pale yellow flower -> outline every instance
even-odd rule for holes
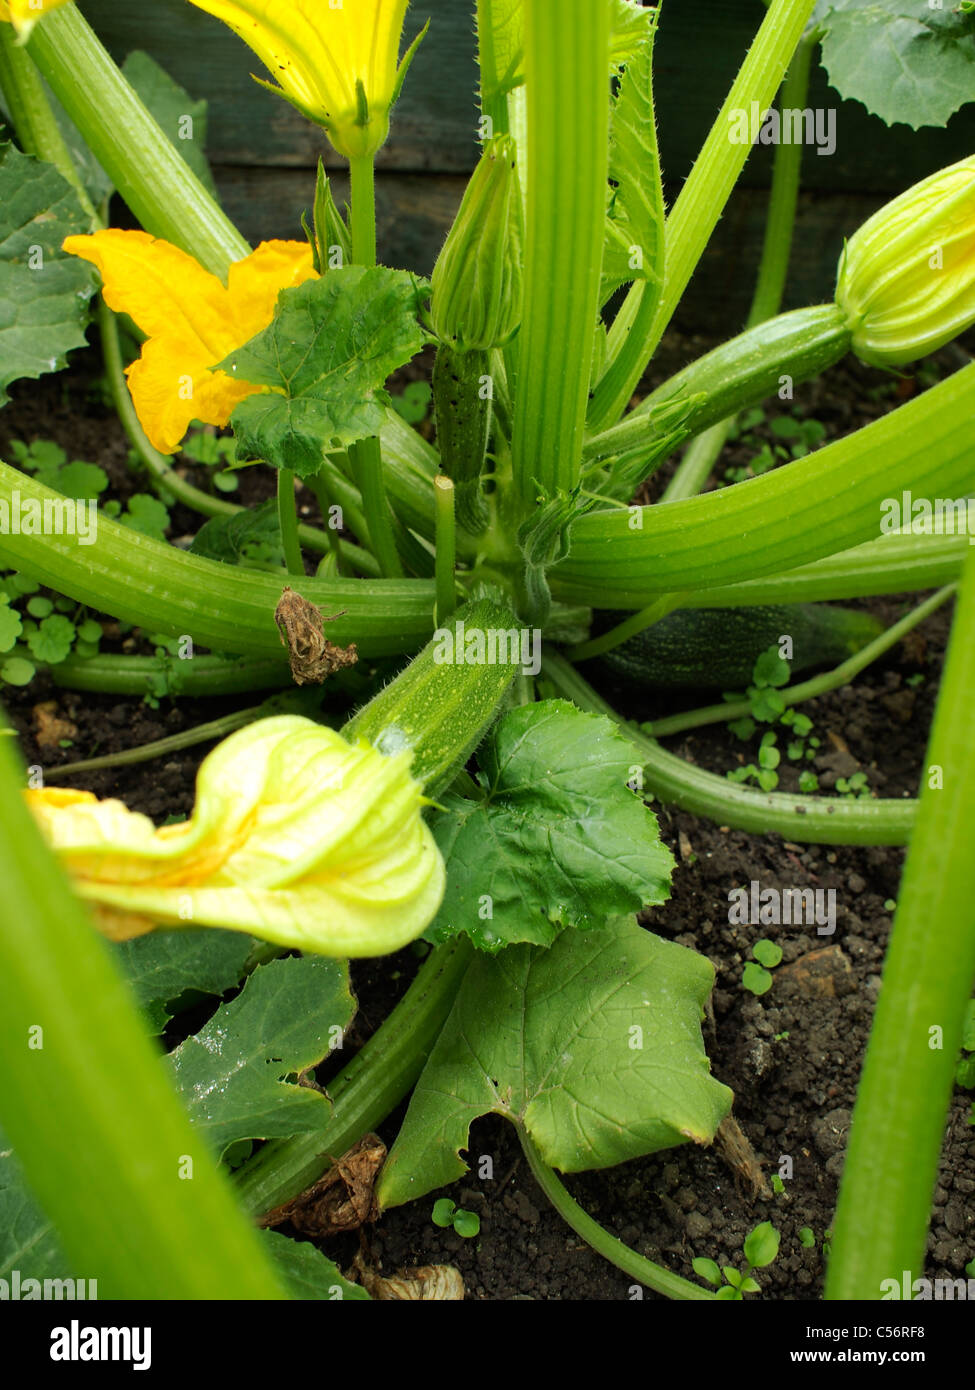
[[[395,951],[420,935],[438,911],[445,887],[445,864],[422,814],[426,799],[409,773],[410,753],[383,755],[361,739],[355,746],[334,731],[297,716],[279,716],[256,722],[225,740],[204,760],[198,772],[195,810],[186,823],[159,828],[115,799],[100,801],[89,793],[52,788],[24,793],[43,833],[72,878],[77,892],[91,903],[99,929],[114,940],[127,939],[158,927],[216,926],[249,933],[280,945],[337,957],[375,956]]]
[[[969,157],[930,176],[883,207],[850,238],[840,264],[836,301],[845,312],[853,335],[852,350],[869,364],[898,368],[938,349],[975,323],[975,157]]]
[[[261,59],[277,83],[261,83],[287,99],[313,121],[323,126],[336,150],[350,159],[374,154],[387,139],[390,114],[416,47],[415,43],[400,65],[398,53],[408,0],[190,0],[194,5],[227,23]]]

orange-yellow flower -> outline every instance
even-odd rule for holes
[[[284,946],[335,956],[371,956],[393,952],[419,936],[436,914],[446,885],[443,860],[422,814],[425,798],[410,773],[410,753],[382,754],[363,740],[353,745],[337,732],[295,715],[263,719],[226,739],[200,764],[194,813],[187,822],[157,829],[147,817],[131,812],[119,800],[98,800],[90,793],[53,788],[24,793],[36,819],[72,879],[77,892],[91,903],[99,930],[114,940],[127,939],[159,927],[215,926],[249,933]]]
[[[408,0],[190,0],[193,4],[227,23],[260,58],[279,84],[261,83],[287,99],[313,121],[323,126],[336,150],[350,159],[375,154],[388,136],[390,114],[416,45],[398,65],[398,51]]]
[[[273,241],[262,243],[251,255],[231,265],[226,286],[181,249],[139,231],[111,230],[66,238],[64,249],[93,263],[102,274],[104,299],[112,309],[128,314],[148,336],[140,357],[126,372],[138,416],[152,444],[165,455],[175,452],[193,420],[214,425],[226,425],[237,403],[263,388],[210,369],[267,327],[272,320],[279,292],[316,276],[308,243]]]
[[[0,20],[12,22],[22,37],[26,38],[35,24],[44,14],[66,2],[66,0],[0,0]]]

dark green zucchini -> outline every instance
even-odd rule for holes
[[[742,690],[750,683],[756,658],[786,635],[792,639],[792,673],[837,665],[879,636],[883,625],[867,613],[819,604],[739,608],[679,610],[587,665],[621,688],[668,690]],[[596,613],[595,634],[620,622],[619,613]]]

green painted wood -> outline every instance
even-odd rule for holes
[[[210,154],[215,164],[312,166],[326,142],[291,106],[251,82],[249,73],[261,70],[258,60],[228,28],[183,0],[152,0],[152,4],[134,5],[113,0],[83,0],[85,13],[116,57],[138,47],[146,49],[189,89],[191,95],[210,101]],[[412,38],[429,16],[431,25],[406,84],[380,164],[389,169],[451,173],[472,169],[475,158],[475,68],[474,0],[414,0],[407,21],[407,38]],[[677,186],[685,178],[764,13],[763,0],[707,0],[705,21],[699,5],[682,0],[665,0],[656,54],[661,149],[666,179]],[[838,149],[832,157],[809,156],[805,184],[813,190],[889,193],[975,150],[975,104],[955,116],[946,131],[886,127],[856,102],[840,103],[820,68],[814,77],[811,106],[837,108]],[[746,186],[767,186],[772,152],[760,148],[749,161],[743,181]]]
[[[256,55],[225,25],[184,0],[153,0],[140,4],[108,0],[83,0],[84,14],[117,60],[138,47],[150,53],[197,98],[205,98],[210,105],[209,154],[215,164],[314,166],[320,152],[336,169],[342,164],[320,130],[305,120],[290,104],[251,81],[251,74],[268,77]],[[416,57],[396,111],[394,133],[377,161],[381,167],[456,173],[473,168],[475,160],[476,112],[474,96],[477,78],[472,0],[424,0],[411,6],[406,23],[406,41],[410,43],[429,17],[432,26]]]

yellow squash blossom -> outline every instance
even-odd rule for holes
[[[225,22],[253,49],[279,84],[261,83],[287,99],[313,121],[324,127],[337,152],[351,159],[374,154],[387,139],[390,113],[417,44],[398,65],[398,52],[408,0],[190,0],[196,6]]]
[[[0,20],[12,22],[22,37],[26,39],[34,25],[44,14],[65,3],[67,0],[0,0]]]
[[[438,910],[445,888],[445,869],[439,850],[421,814],[426,799],[409,772],[411,754],[383,755],[363,740],[351,745],[341,734],[295,715],[263,719],[227,738],[200,764],[194,813],[186,823],[159,828],[115,800],[99,801],[89,793],[56,788],[24,793],[44,835],[71,876],[77,892],[92,904],[99,929],[114,940],[127,939],[158,927],[215,926],[249,933],[283,946],[338,957],[374,956],[395,951],[420,935]]]
[[[275,241],[262,243],[252,254],[230,266],[227,286],[179,248],[140,231],[109,230],[65,239],[64,250],[92,262],[102,274],[104,299],[113,310],[127,313],[148,336],[139,359],[126,370],[138,416],[152,444],[165,455],[174,453],[194,419],[212,425],[226,425],[236,404],[262,388],[210,369],[267,327],[272,320],[279,292],[315,277],[311,247],[306,243]]]
[[[852,350],[868,364],[898,368],[938,349],[975,323],[975,157],[969,157],[926,178],[883,207],[852,236],[846,246],[839,268],[836,302],[846,312],[852,333]]]

